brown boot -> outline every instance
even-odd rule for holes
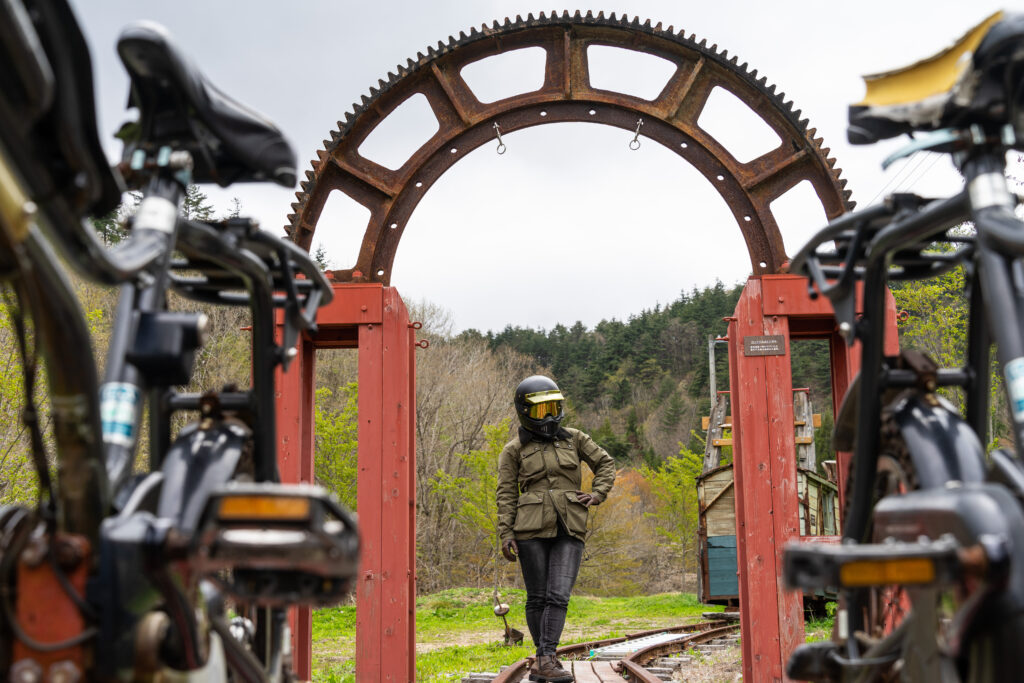
[[[529,680],[544,683],[572,683],[574,677],[559,666],[556,658],[552,655],[539,655],[530,670]]]

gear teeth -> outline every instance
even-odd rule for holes
[[[289,222],[284,228],[287,234],[291,235],[294,230],[293,224],[297,218],[297,214],[292,213],[287,215],[285,219]]]
[[[852,193],[847,188],[847,180],[840,177],[842,170],[835,167],[836,159],[828,157],[830,150],[823,146],[824,139],[815,137],[817,130],[808,128],[809,123],[779,89],[746,62],[740,62],[739,57],[713,43],[709,46],[708,40],[670,24],[666,27],[661,23],[626,13],[585,10],[552,9],[528,14],[525,21],[521,14],[516,14],[514,23],[507,15],[503,21],[496,19],[458,32],[458,38],[449,34],[448,45],[441,41],[410,58],[395,67],[396,72],[387,71],[387,80],[382,79],[355,103],[338,124],[338,130],[330,132],[330,141],[323,140],[323,149],[317,150],[317,158],[310,161],[311,170],[305,172],[305,181],[300,183],[302,191],[295,194],[300,201],[291,205],[294,212],[287,217],[293,228],[285,227],[287,233],[298,232],[301,213],[326,166],[328,158],[338,153],[339,146],[356,122],[379,97],[401,87],[399,81],[429,66],[431,61],[455,51],[462,45],[485,38],[500,37],[503,30],[519,31],[541,25],[565,25],[571,22],[588,25],[604,25],[610,28],[622,27],[626,30],[662,35],[695,51],[730,69],[744,81],[760,91],[769,106],[786,120],[788,125],[796,128],[796,140],[805,137],[804,148],[819,151],[831,172],[834,185],[840,192],[847,210],[856,205],[851,199]],[[312,234],[314,228],[301,228],[304,235]]]

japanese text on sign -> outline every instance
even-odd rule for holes
[[[782,335],[772,335],[768,336],[744,336],[744,356],[751,356],[785,355],[785,337]]]

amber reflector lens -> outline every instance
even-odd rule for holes
[[[840,567],[840,584],[847,587],[889,585],[925,584],[933,582],[935,578],[935,568],[932,560],[925,558],[907,558],[890,560],[851,562]]]
[[[291,520],[308,518],[310,510],[310,502],[307,498],[297,497],[265,496],[229,496],[222,499],[220,506],[220,518],[225,519],[260,519],[275,520],[286,519]]]

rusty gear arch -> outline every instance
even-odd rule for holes
[[[770,203],[802,180],[809,180],[830,219],[853,207],[845,184],[822,142],[782,93],[737,58],[684,32],[621,17],[566,12],[486,25],[428,49],[384,79],[341,121],[308,170],[285,230],[297,244],[309,250],[324,203],[331,192],[338,189],[370,210],[370,218],[354,268],[334,271],[334,281],[390,283],[393,262],[404,228],[421,198],[447,169],[474,149],[494,139],[494,122],[505,133],[536,125],[566,121],[601,123],[633,131],[639,116],[644,119],[643,135],[664,144],[696,167],[719,192],[731,210],[746,241],[754,275],[778,272],[786,259],[782,237],[770,210]],[[696,123],[714,87],[726,89],[751,108],[780,137],[779,146],[744,164]],[[677,67],[660,94],[652,100],[595,88],[590,85],[587,50],[590,45],[620,47],[661,57]],[[414,94],[425,95],[440,128],[395,171],[360,156],[358,148],[382,121]],[[547,55],[542,88],[485,104],[480,101],[460,75],[463,67],[486,58],[526,47],[540,47]]]
[[[445,171],[478,146],[494,141],[496,122],[503,134],[543,123],[575,121],[607,124],[633,132],[638,118],[644,119],[643,135],[670,148],[699,170],[726,202],[747,242],[753,276],[744,294],[753,312],[730,327],[730,364],[759,388],[758,398],[736,405],[739,384],[733,388],[734,416],[771,400],[774,411],[747,418],[747,455],[753,494],[748,535],[761,531],[763,503],[780,508],[764,546],[750,549],[755,571],[767,600],[744,624],[745,674],[755,659],[775,662],[758,673],[758,679],[782,674],[782,649],[796,636],[780,626],[800,609],[790,595],[783,609],[777,609],[779,545],[793,535],[795,508],[786,450],[794,435],[784,429],[769,439],[766,426],[792,423],[792,412],[778,396],[789,396],[789,354],[773,359],[769,375],[764,360],[741,358],[733,348],[742,335],[782,334],[789,339],[788,316],[797,335],[833,335],[830,313],[805,301],[796,277],[781,275],[787,256],[770,204],[798,183],[809,180],[830,219],[854,206],[827,148],[775,86],[717,46],[648,21],[580,12],[532,16],[470,30],[412,59],[363,97],[316,154],[284,230],[308,251],[327,197],[337,189],[369,209],[371,215],[353,268],[332,272],[337,296],[318,315],[319,331],[300,340],[292,371],[277,378],[279,461],[284,481],[312,480],[315,349],[320,348],[359,348],[358,508],[364,549],[357,595],[356,676],[358,680],[413,680],[415,676],[415,348],[420,345],[401,298],[390,285],[394,258],[406,224],[424,194]],[[591,86],[587,47],[592,45],[623,48],[660,57],[676,66],[661,92],[652,101]],[[697,122],[714,88],[724,88],[745,104],[779,136],[779,145],[751,161],[740,162]],[[393,171],[360,155],[359,146],[393,112],[416,93],[426,97],[439,129]],[[460,75],[466,65],[522,48],[542,48],[546,57],[541,88],[489,103],[481,102]],[[293,616],[296,673],[308,679],[311,665],[311,622],[308,608]],[[833,342],[833,375],[847,378],[853,370],[847,349]],[[769,625],[755,657],[747,646],[751,624]],[[781,484],[772,500],[773,479],[764,477],[769,441]],[[766,313],[761,306],[762,281],[775,294]]]

